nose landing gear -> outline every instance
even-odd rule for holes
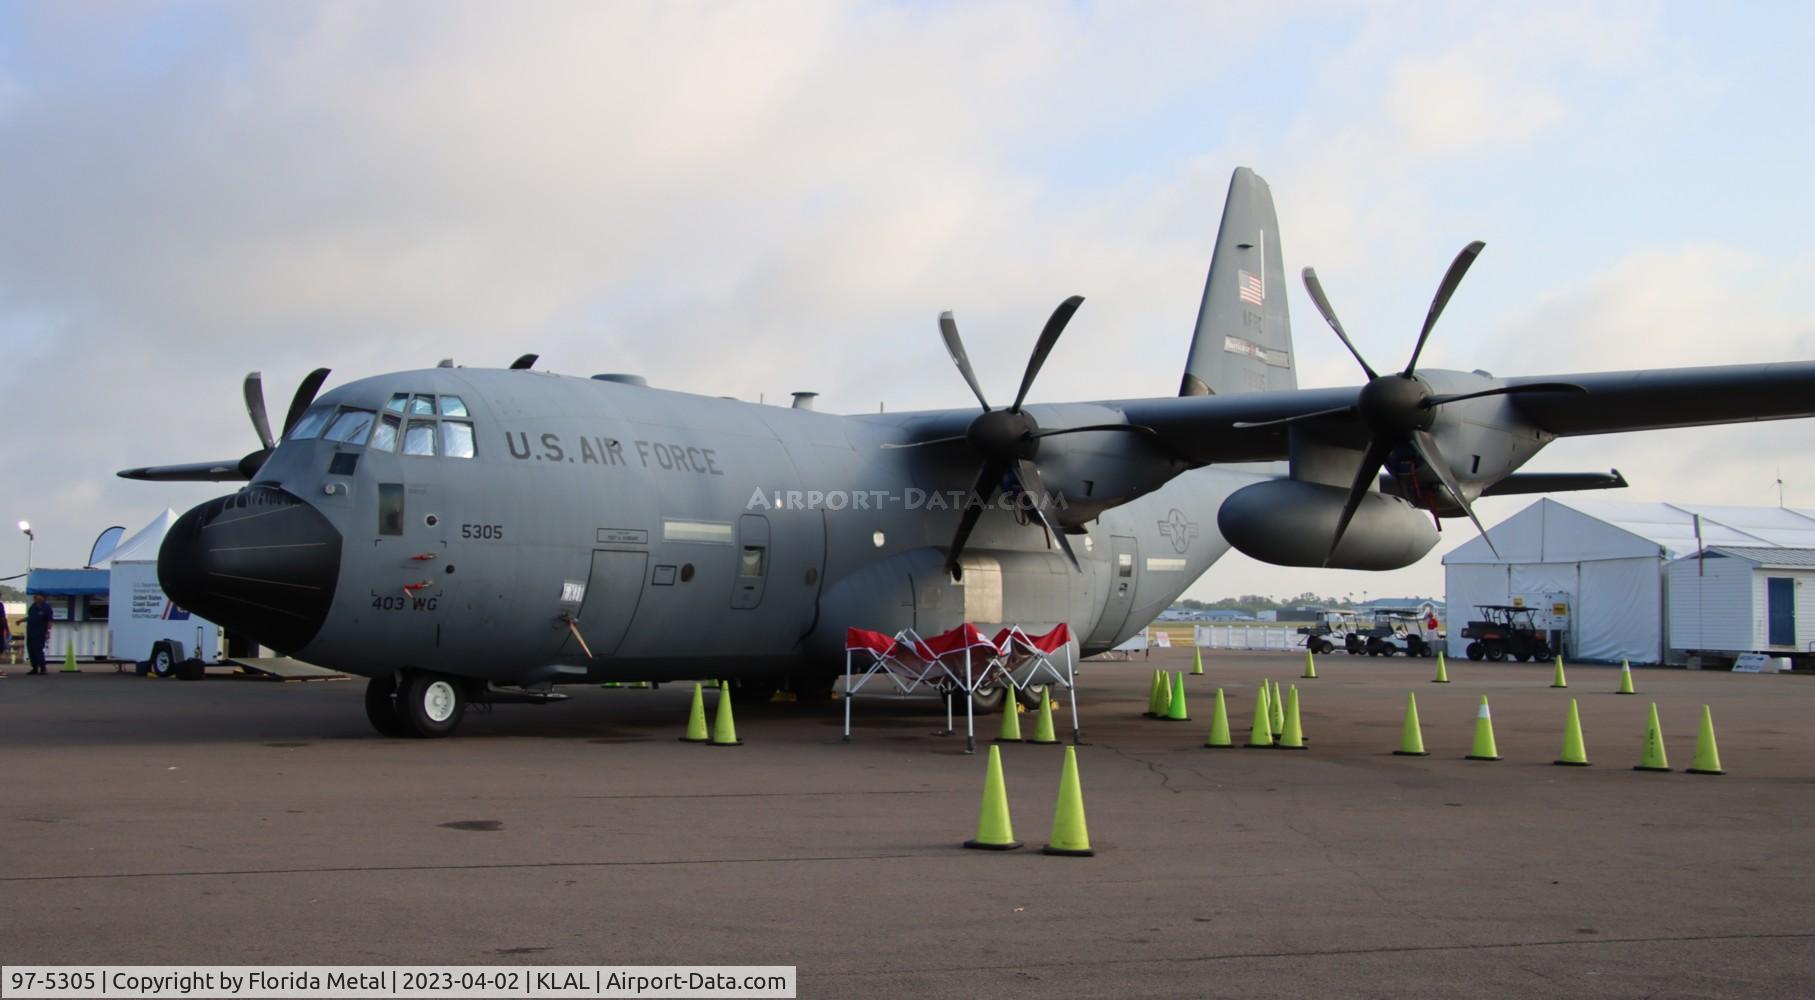
[[[368,718],[380,734],[389,737],[439,738],[451,734],[462,719],[468,699],[463,682],[456,678],[428,671],[406,670],[401,673],[401,684],[397,675],[371,678],[365,692],[365,706]]]

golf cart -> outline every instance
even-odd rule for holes
[[[1327,654],[1340,647],[1352,655],[1359,655],[1366,651],[1364,632],[1354,612],[1324,612],[1322,623],[1315,625],[1298,628],[1297,633],[1305,637],[1303,643],[1308,650],[1315,654]]]
[[[1435,630],[1430,628],[1424,616],[1415,612],[1384,612],[1376,614],[1376,626],[1368,632],[1364,648],[1370,656],[1404,655],[1411,657],[1435,657],[1439,642]]]

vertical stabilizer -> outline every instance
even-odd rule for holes
[[[1233,174],[1179,395],[1231,394],[1296,388],[1296,381],[1287,307],[1287,290],[1275,212],[1268,184],[1246,167],[1238,167]]]

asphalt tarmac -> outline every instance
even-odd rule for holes
[[[934,701],[857,700],[855,743],[840,744],[841,704],[772,704],[739,711],[740,748],[679,743],[690,689],[578,690],[568,704],[470,713],[457,737],[433,741],[379,739],[363,719],[360,682],[154,681],[101,669],[0,680],[0,962],[12,964],[795,964],[801,996],[1808,996],[1815,992],[1815,678],[1635,670],[1639,697],[1616,696],[1617,669],[1572,666],[1567,690],[1551,690],[1547,665],[1449,663],[1451,685],[1429,683],[1433,662],[1322,656],[1319,680],[1298,680],[1302,655],[1212,652],[1205,677],[1187,677],[1190,723],[1143,720],[1153,668],[1189,669],[1188,650],[1166,650],[1145,661],[1087,663],[1078,680],[1085,744],[1078,752],[1093,858],[1043,857],[1059,780],[1061,748],[1010,744],[1003,755],[1015,833],[1029,847],[1005,854],[960,849],[975,832],[986,757],[965,756]],[[1241,743],[1262,676],[1300,685],[1309,750],[1204,750],[1216,686],[1222,685]],[[1702,704],[1711,705],[1726,776],[1688,775]],[[1636,773],[1650,702],[1658,703],[1673,773]],[[1556,767],[1569,697],[1578,698],[1592,768]],[[1489,694],[1501,762],[1467,762],[1480,694]],[[1417,693],[1428,757],[1396,757],[1406,691]]]

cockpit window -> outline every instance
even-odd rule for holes
[[[348,408],[342,410],[322,436],[326,440],[358,446],[364,446],[371,431],[374,420],[373,411]]]
[[[374,428],[370,443],[370,449],[389,452],[396,450],[401,423],[399,418],[388,413],[380,416],[378,425]]]
[[[473,458],[475,451],[473,425],[466,422],[449,420],[441,422],[442,438],[442,453],[447,456],[458,458]]]
[[[435,435],[436,425],[434,421],[411,420],[407,426],[403,440],[403,455],[431,456],[435,454]]]
[[[372,433],[372,448],[392,451],[401,443],[401,454],[413,456],[440,456],[469,459],[476,457],[476,433],[469,409],[460,396],[399,392],[390,397]]]
[[[308,409],[286,436],[286,440],[303,440],[316,438],[334,409],[332,405],[318,405]]]

